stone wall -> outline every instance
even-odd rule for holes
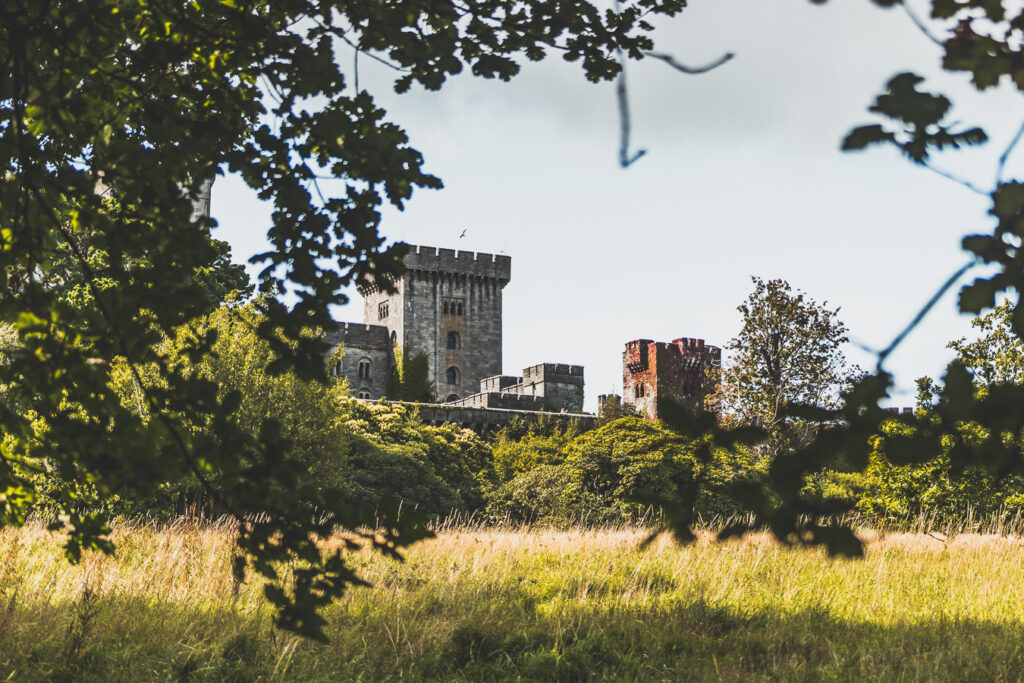
[[[448,405],[422,404],[408,404],[417,406],[421,420],[426,424],[435,425],[450,423],[469,429],[481,434],[500,428],[516,418],[531,423],[539,421],[543,415],[545,419],[577,423],[582,431],[587,431],[597,427],[597,417],[593,415],[569,413],[557,413],[504,409],[490,409]]]
[[[545,408],[544,398],[515,393],[503,392],[480,392],[459,400],[446,403],[445,405],[468,407],[539,411]]]
[[[329,334],[327,340],[331,345],[329,358],[333,356],[340,346],[342,350],[341,359],[335,359],[329,370],[331,375],[348,379],[351,395],[359,398],[376,399],[387,395],[392,372],[393,357],[388,328],[382,326],[353,323],[340,323],[338,330]]]

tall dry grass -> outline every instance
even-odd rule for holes
[[[227,522],[195,524],[183,520],[169,525],[124,522],[115,527],[116,558],[90,555],[77,567],[64,562],[57,537],[39,524],[0,532],[0,679],[25,680],[227,680],[516,680],[685,680],[955,679],[1018,680],[1024,675],[1024,542],[1019,527],[974,526],[923,533],[861,531],[869,547],[864,561],[833,559],[818,551],[785,547],[761,534],[721,545],[704,532],[695,544],[681,548],[664,535],[643,551],[638,547],[647,530],[632,527],[553,530],[443,524],[437,538],[410,548],[404,564],[362,553],[352,558],[372,587],[353,590],[327,613],[331,644],[320,646],[277,631],[257,580],[236,586],[231,576],[232,528]]]

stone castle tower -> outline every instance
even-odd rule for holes
[[[511,260],[508,256],[411,245],[403,261],[406,271],[395,284],[395,292],[389,293],[378,287],[364,288],[364,325],[346,324],[336,333],[333,342],[344,344],[345,354],[335,373],[348,378],[354,394],[362,398],[378,398],[385,394],[393,360],[386,362],[381,354],[382,346],[414,355],[425,351],[429,365],[429,373],[440,401],[454,401],[479,392],[482,379],[502,374],[502,291],[511,277]]]

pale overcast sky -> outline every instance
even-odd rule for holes
[[[594,410],[598,393],[622,393],[621,351],[628,339],[698,337],[722,346],[740,330],[736,308],[750,290],[750,276],[782,277],[814,298],[838,306],[857,343],[883,348],[946,278],[967,260],[958,243],[964,234],[991,230],[987,200],[882,148],[856,154],[839,153],[839,142],[852,126],[873,121],[865,110],[892,74],[910,70],[929,77],[925,86],[954,96],[954,119],[984,126],[993,141],[982,149],[943,155],[938,164],[990,186],[996,159],[1024,116],[1020,96],[1009,90],[978,96],[963,78],[939,70],[939,51],[900,10],[882,11],[866,0],[814,6],[805,0],[695,0],[679,17],[659,24],[657,49],[697,65],[732,50],[737,58],[707,75],[686,76],[653,59],[629,65],[634,146],[648,149],[647,155],[626,171],[617,166],[618,122],[613,85],[587,83],[578,67],[557,57],[527,66],[511,84],[459,76],[438,92],[391,93],[388,70],[361,59],[360,78],[425,156],[425,169],[441,177],[446,189],[415,193],[405,212],[388,211],[382,227],[389,240],[511,255],[512,279],[504,292],[504,372],[510,375],[541,361],[585,365],[587,409]],[[968,319],[955,314],[955,298],[949,295],[888,362],[904,392],[892,404],[912,405],[914,378],[939,374],[950,356],[945,343],[969,332]],[[230,242],[237,261],[264,250],[270,211],[235,178],[220,178],[214,188],[213,215],[221,223],[215,235]],[[353,292],[353,304],[337,312],[337,319],[361,321],[361,302]],[[851,345],[848,358],[867,367],[871,357]]]

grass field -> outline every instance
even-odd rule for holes
[[[275,630],[258,584],[232,585],[229,528],[180,523],[168,526],[125,525],[116,530],[117,558],[94,555],[75,568],[63,561],[58,539],[39,526],[0,532],[0,680],[533,680],[864,680],[1018,680],[1024,677],[1024,541],[1018,536],[966,534],[943,540],[927,534],[863,534],[870,541],[865,561],[830,559],[818,551],[785,548],[761,536],[721,545],[705,539],[684,548],[663,537],[643,552],[637,548],[641,530],[452,530],[409,550],[405,564],[359,554],[360,571],[374,586],[355,590],[328,612],[330,645],[314,644]]]

